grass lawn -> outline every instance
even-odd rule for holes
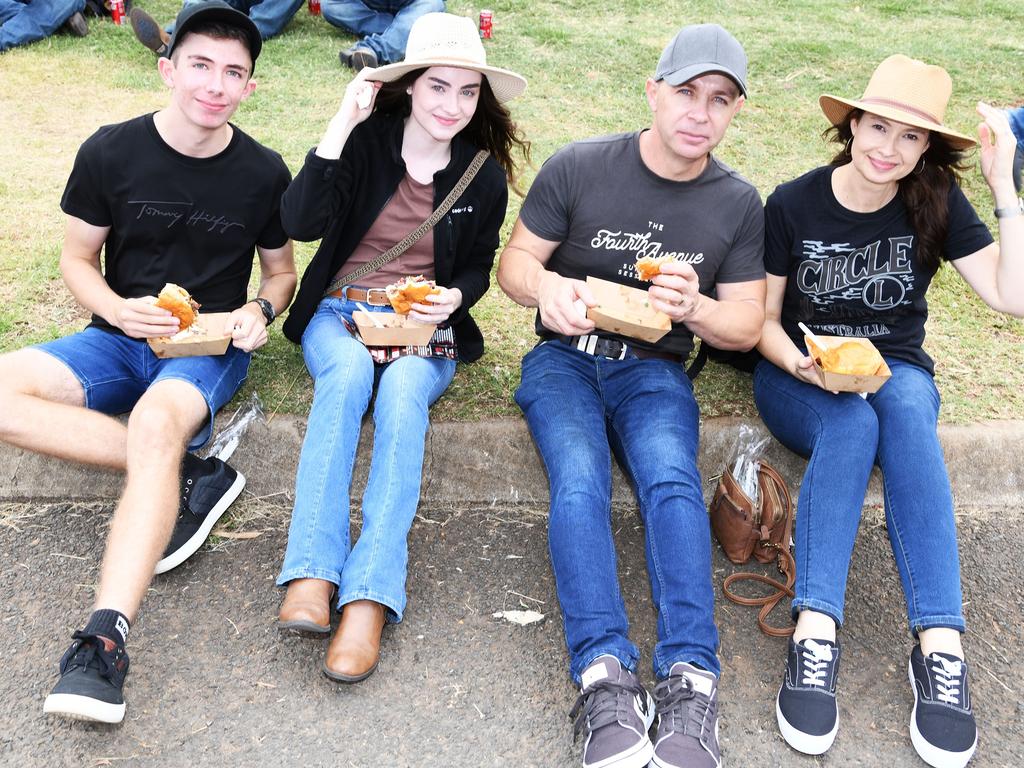
[[[821,92],[858,97],[877,62],[897,51],[947,67],[955,83],[947,124],[973,134],[978,99],[1005,106],[1024,101],[1020,77],[1024,67],[1024,6],[1017,0],[939,0],[929,3],[882,0],[858,3],[820,0],[706,1],[628,0],[620,3],[488,0],[494,12],[494,39],[487,42],[489,62],[523,72],[531,82],[525,96],[511,103],[513,113],[532,141],[536,168],[560,145],[585,136],[636,129],[649,123],[642,87],[667,40],[682,24],[716,20],[742,41],[750,58],[750,98],[717,153],[753,181],[764,197],[778,184],[824,162],[831,153],[819,136],[826,123],[816,103]],[[81,329],[86,315],[63,286],[57,264],[64,227],[58,202],[79,144],[99,126],[160,108],[167,100],[152,54],[134,41],[130,28],[90,19],[90,36],[80,40],[62,34],[0,56],[0,299],[0,352]],[[932,287],[927,349],[935,359],[947,423],[1024,417],[1024,324],[989,311],[951,268],[943,269]],[[353,38],[301,10],[282,35],[265,45],[256,73],[259,89],[236,113],[235,123],[281,153],[295,173],[331,115],[351,73],[341,68],[336,55]],[[518,360],[533,345],[532,312],[510,302],[495,285],[474,311],[483,329],[489,350],[479,363],[462,367],[451,389],[434,410],[436,418],[471,419],[519,413],[510,396],[518,382]],[[268,410],[306,414],[312,390],[297,347],[284,340],[275,324],[270,343],[255,358],[243,398],[255,388]],[[704,415],[753,414],[749,378],[711,363],[697,382]],[[991,197],[976,165],[965,175],[965,190],[984,220],[994,229]],[[181,5],[170,0],[136,0],[159,20],[170,19]],[[475,18],[479,8],[454,0],[448,10]],[[297,244],[300,268],[309,261],[316,244]],[[519,200],[513,196],[504,230],[506,237],[518,211]]]

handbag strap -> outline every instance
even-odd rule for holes
[[[767,479],[769,487],[764,489],[777,498],[785,510],[785,519],[778,524],[785,526],[781,545],[768,540],[767,527],[772,521],[761,520],[759,546],[776,551],[776,566],[785,578],[784,584],[770,577],[755,573],[733,573],[723,581],[723,594],[731,601],[739,605],[752,606],[761,606],[758,616],[758,626],[764,634],[775,637],[790,637],[796,627],[776,627],[767,623],[768,616],[785,597],[793,598],[796,573],[796,564],[788,549],[793,519],[792,501],[787,485],[777,471],[765,462],[760,462],[759,477]],[[767,585],[776,591],[761,597],[743,597],[730,589],[739,581],[751,581]]]
[[[795,562],[791,554],[783,547],[770,543],[765,545],[776,549],[778,555],[777,564],[780,571],[786,578],[785,584],[762,574],[752,573],[735,573],[728,576],[723,583],[723,594],[731,601],[739,605],[750,606],[761,606],[758,616],[758,626],[764,634],[776,637],[787,637],[793,635],[794,627],[775,627],[767,623],[767,617],[784,597],[793,597],[796,573]],[[765,584],[775,590],[772,594],[760,597],[745,597],[737,594],[729,589],[738,581],[752,581]]]
[[[447,214],[456,201],[465,191],[490,154],[487,150],[479,150],[474,157],[453,189],[426,220],[395,245],[371,261],[333,281],[324,292],[325,296],[358,279],[376,271],[402,254],[431,229]]]

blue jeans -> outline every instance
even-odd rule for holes
[[[321,0],[321,15],[332,25],[344,28],[361,38],[357,45],[372,50],[381,64],[401,61],[404,57],[409,32],[416,19],[427,13],[445,11],[445,0]]]
[[[341,318],[350,319],[356,303],[334,297],[323,300],[302,336],[303,359],[314,381],[314,397],[299,461],[294,505],[285,556],[278,586],[299,578],[321,578],[338,586],[338,606],[365,598],[387,606],[389,621],[400,622],[406,603],[407,537],[418,504],[429,406],[444,392],[453,379],[456,363],[450,360],[406,356],[384,366],[375,366],[365,347],[346,330]],[[362,419],[376,386],[377,393],[373,413],[375,427],[370,471],[362,503],[363,526],[358,540],[351,546],[349,530],[350,487]]]
[[[299,9],[303,6],[305,0],[229,0],[223,0],[235,9],[247,14],[256,26],[264,40],[273,37],[281,32]],[[183,7],[203,2],[207,0],[185,0]],[[174,23],[165,28],[168,33],[173,33]]]
[[[86,0],[37,0],[27,3],[16,0],[0,0],[0,52],[16,46],[47,38],[63,25],[65,21],[75,13],[84,10]]]
[[[522,382],[514,398],[522,409],[547,470],[550,486],[549,548],[570,659],[570,674],[578,684],[582,671],[600,655],[609,654],[633,671],[640,655],[628,638],[628,621],[619,585],[610,515],[612,450],[634,486],[645,528],[645,552],[653,602],[658,612],[658,638],[653,657],[654,673],[666,678],[673,663],[686,660],[719,675],[718,634],[714,621],[709,524],[696,463],[699,414],[692,387],[681,364],[664,360],[627,358],[619,361],[591,356],[558,341],[548,341],[528,353],[522,363]]]
[[[210,418],[193,438],[188,447],[191,451],[205,444],[211,436],[215,414],[228,403],[245,381],[252,355],[230,344],[225,354],[161,359],[156,356],[145,341],[87,326],[83,331],[34,347],[60,360],[72,373],[83,387],[86,408],[109,414],[128,413],[149,387],[162,380],[181,380],[193,386],[203,396],[209,410]]]
[[[854,393],[833,394],[801,381],[767,361],[760,362],[754,372],[754,397],[762,419],[774,436],[789,449],[809,459],[800,489],[795,535],[797,572],[793,615],[806,608],[828,615],[841,626],[849,566],[871,468],[877,463],[882,471],[887,529],[906,600],[910,631],[946,626],[964,632],[957,541],[950,484],[936,430],[940,401],[932,376],[917,365],[886,358],[893,375],[879,390],[865,399]]]

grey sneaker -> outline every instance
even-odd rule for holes
[[[64,26],[71,35],[78,37],[84,37],[88,35],[89,31],[88,24],[84,16],[81,12],[75,12],[65,21]]]
[[[655,686],[654,693],[657,715],[657,725],[652,766],[659,768],[720,768],[721,759],[718,736],[718,719],[717,676],[684,662],[676,662],[671,668],[670,675]]]
[[[623,668],[618,660],[610,656],[601,656],[583,671],[581,692],[569,715],[574,722],[574,741],[585,731],[583,768],[645,768],[653,755],[653,747],[647,734],[654,717],[654,706],[650,696],[639,682],[635,674]]]

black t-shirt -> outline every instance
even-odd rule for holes
[[[291,177],[280,155],[265,147],[232,125],[232,139],[223,151],[209,158],[192,158],[177,152],[162,140],[150,114],[123,123],[102,127],[81,145],[61,201],[61,210],[94,226],[110,227],[103,253],[104,278],[113,291],[126,299],[158,294],[167,281],[185,287],[207,312],[230,311],[246,302],[255,246],[277,249],[288,241],[280,220],[280,198]],[[95,315],[91,324],[106,330],[117,330]]]
[[[646,290],[650,284],[637,279],[633,265],[640,256],[668,256],[689,263],[698,274],[701,293],[714,296],[715,284],[763,279],[763,210],[757,190],[743,177],[712,156],[702,174],[691,181],[672,181],[658,176],[643,163],[639,147],[640,131],[575,142],[558,151],[543,165],[522,206],[521,221],[536,236],[560,243],[545,267],[565,277],[584,280],[588,275]],[[681,322],[656,344],[623,338],[632,346],[687,355],[693,348],[693,333]],[[536,328],[539,335],[547,333],[537,315]]]
[[[806,348],[797,323],[802,322],[822,335],[870,338],[883,355],[913,363],[933,372],[933,360],[922,350],[927,314],[926,292],[935,271],[923,268],[917,257],[917,239],[900,194],[878,211],[863,214],[846,209],[837,201],[831,187],[832,166],[820,167],[776,188],[767,200],[765,262],[767,273],[788,278],[782,309],[782,327],[801,350]],[[942,258],[952,261],[976,252],[994,241],[959,187],[953,184],[948,195],[948,233],[943,248]]]

